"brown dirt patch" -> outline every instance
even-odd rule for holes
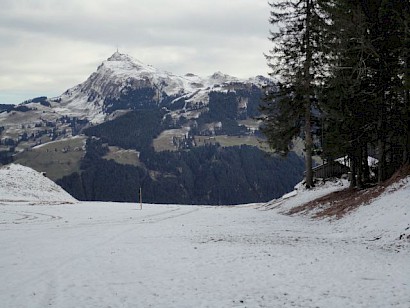
[[[387,187],[410,175],[410,165],[406,165],[400,169],[389,179],[383,183],[377,186],[364,189],[354,189],[350,188],[335,192],[329,194],[294,208],[290,210],[287,214],[291,215],[299,213],[306,213],[316,209],[316,212],[313,216],[313,218],[320,218],[333,217],[338,219],[342,217],[347,213],[357,208],[362,205],[366,205],[381,195],[385,191]]]
[[[398,182],[403,179],[410,175],[410,164],[407,164],[402,167],[397,171],[387,180],[383,183],[384,187],[385,185],[386,187]]]

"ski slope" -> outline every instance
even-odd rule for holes
[[[340,220],[312,220],[306,216],[288,216],[280,213],[291,203],[297,203],[335,189],[332,185],[308,193],[301,190],[289,195],[285,199],[275,201],[278,206],[255,204],[231,207],[225,206],[144,205],[141,211],[138,204],[90,202],[64,203],[31,202],[18,199],[0,201],[0,302],[2,307],[401,307],[410,307],[410,235],[409,204],[410,184],[405,180],[400,185],[371,204],[363,207]]]

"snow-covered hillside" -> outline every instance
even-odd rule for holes
[[[76,200],[59,186],[42,174],[28,167],[16,164],[11,164],[0,168],[0,202],[20,202],[43,203],[47,204],[52,203],[76,203]]]
[[[344,186],[337,184],[306,192],[301,189],[269,204],[253,204],[233,207],[215,206],[154,205],[133,203],[80,202],[80,206],[47,203],[36,205],[29,202],[10,202],[6,190],[0,190],[0,245],[2,252],[0,256],[0,302],[5,307],[275,307],[410,307],[410,225],[409,212],[410,182],[408,178],[396,184],[371,204],[362,207],[339,220],[313,220],[303,215],[292,216],[281,214],[284,210]],[[15,191],[21,191],[23,200],[27,193],[25,186],[32,173],[26,169],[27,177],[14,178]],[[29,182],[41,182],[43,176],[34,174]]]
[[[371,201],[371,204],[363,205],[346,215],[341,219],[329,218],[324,222],[331,221],[332,228],[342,233],[350,233],[355,234],[360,238],[365,239],[375,245],[389,249],[398,250],[410,248],[410,177],[406,177],[388,187],[382,195]],[[281,198],[270,202],[261,206],[261,209],[272,210],[284,214],[288,213],[291,209],[297,207],[315,199],[348,187],[348,181],[344,180],[338,180],[327,182],[307,191],[303,185],[297,185],[295,190],[285,195]],[[306,217],[313,217],[316,212],[326,207],[326,205],[321,205],[318,209],[305,213]],[[324,220],[317,219],[318,223]]]

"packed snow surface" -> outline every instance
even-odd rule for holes
[[[78,201],[70,195],[59,186],[42,174],[28,167],[16,164],[9,164],[11,165],[4,166],[0,168],[0,202],[15,201],[22,201],[40,203],[74,203]]]
[[[292,203],[302,202],[343,186],[331,185],[307,192],[300,189],[282,199],[266,205],[220,206],[144,205],[128,203],[82,202],[75,204],[40,204],[23,201],[6,201],[5,190],[1,190],[0,217],[0,302],[2,307],[410,307],[410,242],[403,234],[410,234],[409,206],[410,188],[408,181],[404,181],[374,202],[357,210],[341,220],[312,220],[306,216],[291,216],[280,214]],[[17,179],[16,186],[26,186],[25,179]]]

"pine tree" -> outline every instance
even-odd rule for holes
[[[274,46],[267,57],[268,64],[272,71],[270,75],[279,81],[278,88],[272,87],[268,89],[267,94],[261,107],[262,119],[264,123],[262,130],[267,137],[270,147],[280,153],[287,154],[290,149],[293,139],[299,135],[303,137],[305,146],[306,184],[308,188],[313,186],[312,157],[313,147],[312,124],[312,112],[315,107],[318,86],[321,82],[327,68],[326,59],[327,52],[326,48],[327,30],[329,23],[325,5],[328,1],[314,0],[307,0],[295,1],[283,0],[270,3],[271,9],[270,23],[272,27],[270,39]]]
[[[332,64],[326,83],[322,107],[326,117],[324,145],[324,152],[328,157],[341,156],[349,156],[352,176],[351,186],[362,187],[364,179],[369,179],[369,171],[367,163],[368,146],[371,141],[371,135],[376,129],[377,109],[375,103],[375,88],[372,78],[374,71],[369,65],[369,60],[374,58],[375,52],[367,35],[369,27],[361,6],[357,1],[342,0],[335,1],[331,11],[333,35],[335,39],[331,41],[331,47],[333,51]]]
[[[362,187],[362,182],[368,180],[367,153],[369,149],[378,154],[379,165],[378,170],[378,182],[383,181],[407,159],[409,146],[409,107],[406,95],[408,69],[406,59],[408,55],[408,43],[406,39],[406,26],[408,19],[409,2],[398,0],[361,1],[345,0],[336,0],[332,9],[332,25],[336,38],[332,43],[333,54],[335,61],[326,84],[326,104],[322,104],[327,114],[327,128],[335,134],[335,127],[342,131],[338,144],[351,159],[352,173],[352,186]],[[336,140],[338,138],[327,135],[326,139]]]

